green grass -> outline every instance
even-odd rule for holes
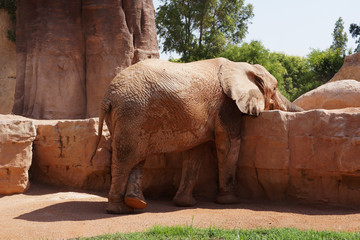
[[[101,240],[116,240],[114,239],[125,240],[142,239],[151,240],[168,239],[172,240],[189,239],[199,240],[206,239],[232,239],[261,240],[292,239],[296,240],[313,239],[332,239],[336,240],[345,239],[360,239],[360,232],[354,233],[339,232],[319,231],[303,231],[295,229],[284,228],[280,229],[275,228],[271,229],[243,230],[237,229],[231,230],[227,230],[216,228],[209,228],[205,229],[195,228],[191,226],[178,226],[174,227],[156,226],[144,232],[132,233],[120,233],[89,238],[78,238],[82,240],[86,239]]]

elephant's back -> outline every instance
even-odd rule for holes
[[[220,66],[219,62],[223,59],[218,59],[208,60],[190,63],[174,63],[162,60],[150,59],[133,65],[120,72],[109,85],[105,98],[113,104],[117,106],[118,111],[122,111],[131,112],[135,115],[142,111],[150,111],[155,112],[155,110],[163,115],[176,115],[179,119],[183,119],[182,114],[189,112],[189,116],[195,113],[206,115],[209,113],[200,113],[212,111],[204,107],[208,105],[213,106],[214,110],[223,94],[217,76]],[[120,116],[124,114],[119,112]]]
[[[200,89],[204,90],[208,87],[207,91],[213,91],[214,89],[219,87],[217,77],[222,59],[214,59],[188,63],[175,63],[158,59],[147,59],[149,60],[142,61],[127,68],[119,73],[110,84],[109,91],[115,93],[124,97],[141,98],[143,99],[157,92],[166,92],[170,93],[174,91],[179,94],[191,94],[191,91],[195,93]]]

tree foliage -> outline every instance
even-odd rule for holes
[[[350,30],[349,28],[350,33],[352,36],[352,37],[356,39],[357,37],[356,43],[358,44],[355,50],[355,52],[360,52],[360,24],[358,25],[353,23],[353,24],[350,25]]]
[[[323,84],[330,80],[335,74],[340,69],[344,62],[344,57],[339,54],[339,50],[329,48],[323,51],[319,50],[313,50],[308,56],[309,67],[314,79],[321,84]]]
[[[346,33],[344,29],[344,22],[342,18],[340,17],[337,21],[336,20],[335,27],[332,34],[333,38],[333,42],[331,46],[331,48],[345,55],[348,38]]]
[[[162,0],[163,4],[157,9],[156,18],[156,24],[164,52],[175,52],[181,55],[181,61],[192,61],[202,59],[211,58],[223,51],[225,46],[230,43],[235,44],[240,43],[247,33],[247,26],[250,20],[253,16],[253,7],[251,4],[245,5],[244,0]]]

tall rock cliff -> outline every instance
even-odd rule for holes
[[[152,0],[76,0],[70,1],[54,0],[50,1],[40,0],[17,0],[17,42],[16,46],[17,58],[17,81],[13,113],[37,119],[56,119],[93,117],[98,115],[100,103],[107,86],[117,72],[141,60],[148,58],[159,58],[158,47],[155,25],[155,14]]]
[[[344,62],[344,63],[340,69],[329,82],[342,81],[340,80],[349,79],[353,79],[359,81],[360,81],[360,52],[354,54],[346,56]]]
[[[15,44],[7,38],[7,32],[11,27],[12,23],[6,10],[0,9],[0,104],[0,114],[7,114],[11,112],[11,108],[13,104],[14,100],[14,94],[16,79],[16,53]]]

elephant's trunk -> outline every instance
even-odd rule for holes
[[[291,104],[289,108],[288,109],[289,112],[301,112],[305,110],[303,109],[302,108],[298,106],[293,103],[289,103]]]
[[[305,111],[300,107],[291,102],[280,93],[278,95],[283,104],[286,106],[286,111],[291,112],[298,112]]]

